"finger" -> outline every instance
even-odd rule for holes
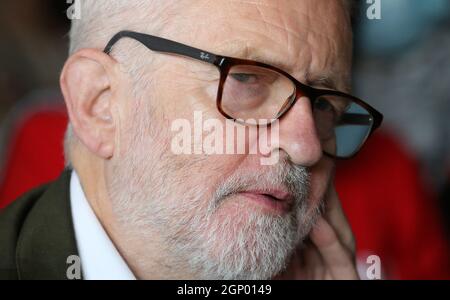
[[[322,217],[321,217],[311,232],[310,236],[311,240],[315,245],[322,258],[327,270],[334,279],[359,279],[352,254],[341,242],[332,226]]]
[[[292,256],[286,269],[280,274],[273,278],[275,280],[294,280],[317,279],[323,279],[326,271],[325,268],[324,263],[319,252],[313,242],[307,239],[297,248]]]
[[[306,279],[323,279],[326,272],[324,262],[316,246],[312,241],[308,240],[304,249],[302,249],[302,253],[301,258],[303,262],[305,273]]]
[[[325,218],[335,230],[338,237],[345,246],[354,254],[356,248],[356,244],[353,232],[344,211],[343,210],[337,193],[335,189],[334,184],[331,184],[327,193],[326,208],[324,216]]]

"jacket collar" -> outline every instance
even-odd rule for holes
[[[16,261],[18,273],[20,279],[68,279],[67,272],[71,262],[68,258],[73,255],[78,255],[71,213],[70,200],[70,184],[71,170],[66,170],[62,174],[44,193],[31,209],[26,220],[23,225],[18,238],[16,254]]]

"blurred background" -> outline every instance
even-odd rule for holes
[[[368,19],[369,4],[362,0],[355,12],[355,41],[354,94],[370,103],[385,115],[385,122],[380,132],[373,136],[364,150],[354,160],[338,163],[336,185],[357,240],[359,266],[362,277],[366,277],[367,259],[370,255],[377,255],[381,259],[383,278],[402,279],[450,279],[450,0],[381,0],[381,19]],[[58,77],[68,53],[68,32],[70,25],[66,12],[70,5],[64,0],[1,0],[0,5],[0,209],[31,188],[55,179],[64,167],[62,144],[67,118],[58,85]]]

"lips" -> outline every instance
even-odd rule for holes
[[[292,209],[293,198],[290,193],[280,189],[272,189],[268,190],[249,190],[240,192],[239,194],[249,200],[254,202],[263,207],[264,210],[268,210],[273,213],[283,214],[288,212]]]

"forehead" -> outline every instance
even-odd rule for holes
[[[333,0],[218,0],[211,1],[204,0],[183,0],[178,2],[179,6],[176,14],[172,16],[160,35],[209,51],[224,55],[257,60],[277,66],[289,72],[298,79],[304,82],[308,81],[307,76],[314,78],[322,78],[333,77],[331,81],[341,81],[337,84],[340,89],[346,89],[350,71],[352,38],[350,20],[343,1]]]

